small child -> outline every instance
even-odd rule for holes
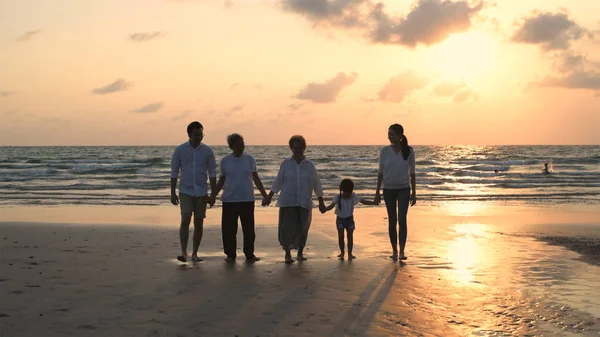
[[[353,233],[355,228],[355,224],[353,216],[354,206],[360,202],[361,203],[367,205],[374,205],[376,204],[372,201],[360,198],[357,194],[353,193],[354,184],[352,180],[346,178],[341,181],[340,186],[340,194],[333,197],[332,202],[326,209],[324,213],[336,207],[335,213],[337,216],[336,221],[336,225],[338,233],[338,238],[340,253],[337,258],[344,259],[345,252],[344,235],[344,228],[347,232],[348,246],[348,259],[353,259],[356,257],[352,254],[353,246]]]

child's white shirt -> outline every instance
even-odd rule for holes
[[[335,209],[335,213],[338,217],[342,218],[346,218],[352,216],[354,210],[354,206],[360,202],[360,198],[357,194],[353,192],[351,199],[347,199],[341,198],[341,210],[340,207],[340,194],[334,196],[332,202],[336,205]]]

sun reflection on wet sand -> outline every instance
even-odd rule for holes
[[[483,261],[489,261],[493,258],[484,245],[483,239],[486,235],[486,226],[481,224],[459,224],[454,226],[457,237],[442,248],[446,251],[441,256],[446,256],[453,266],[450,272],[450,276],[463,283],[463,285],[472,286],[480,283],[474,281],[474,275],[478,270]]]
[[[593,213],[533,209],[525,207],[511,210],[475,202],[458,202],[423,211],[409,211],[408,261],[403,271],[418,271],[418,277],[408,284],[397,285],[400,289],[407,288],[420,295],[407,302],[407,296],[412,297],[401,290],[391,292],[388,301],[400,301],[389,306],[401,311],[404,305],[415,307],[426,316],[437,322],[443,320],[447,326],[460,334],[484,336],[565,335],[572,332],[582,336],[596,336],[600,331],[600,295],[594,291],[600,284],[600,269],[574,260],[578,254],[560,247],[550,246],[529,236],[513,235],[538,229],[547,230],[554,227],[573,232],[581,229],[565,227],[563,223],[593,223]],[[385,218],[371,229],[367,252],[384,254],[388,247]],[[382,322],[388,333],[395,328],[384,317]],[[358,223],[378,220],[371,218],[363,219],[357,217]]]

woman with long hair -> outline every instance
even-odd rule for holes
[[[406,260],[405,249],[407,237],[407,215],[409,204],[412,206],[416,203],[415,168],[415,154],[413,148],[408,145],[408,141],[403,128],[400,124],[392,124],[388,130],[388,138],[391,144],[381,149],[379,160],[379,169],[377,179],[376,195],[374,201],[378,204],[381,199],[380,190],[383,182],[383,196],[387,210],[389,227],[389,236],[392,247],[392,254],[391,258],[395,261],[399,260]],[[395,224],[398,223],[398,232]],[[401,251],[398,254],[398,245]]]

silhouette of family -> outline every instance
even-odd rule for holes
[[[268,194],[258,174],[256,162],[253,156],[244,152],[245,145],[243,136],[234,132],[226,138],[231,153],[220,159],[218,182],[216,160],[213,150],[203,142],[204,129],[201,123],[194,121],[187,126],[188,141],[176,147],[171,160],[171,204],[180,206],[181,219],[179,232],[181,251],[176,260],[188,262],[189,228],[193,218],[194,228],[191,260],[196,263],[203,260],[197,256],[203,233],[203,225],[207,206],[213,207],[221,190],[222,212],[221,223],[223,247],[226,262],[232,263],[236,261],[238,221],[239,217],[243,233],[243,250],[247,263],[254,263],[261,259],[254,254],[255,230],[254,210],[255,206],[254,185],[262,196],[262,206],[270,206],[274,194],[279,194],[276,205],[279,209],[278,226],[279,243],[285,252],[284,258],[286,263],[307,260],[304,253],[312,218],[313,194],[317,197],[319,212],[324,213],[335,208],[336,224],[341,259],[345,258],[345,233],[347,240],[347,259],[354,259],[353,251],[355,222],[354,217],[354,207],[359,203],[367,205],[380,205],[383,184],[383,196],[388,216],[388,229],[392,252],[390,258],[394,260],[406,260],[405,249],[407,237],[407,219],[408,207],[416,204],[415,175],[415,155],[400,124],[393,124],[388,129],[389,145],[382,148],[380,152],[375,196],[373,200],[364,199],[353,192],[354,184],[350,178],[340,181],[339,194],[332,197],[330,205],[326,206],[323,197],[323,190],[316,166],[304,155],[308,145],[302,135],[293,135],[288,142],[292,155],[282,162]],[[292,257],[292,249],[297,251],[296,258]],[[179,194],[176,188],[179,179]],[[210,182],[210,196],[207,182]]]

